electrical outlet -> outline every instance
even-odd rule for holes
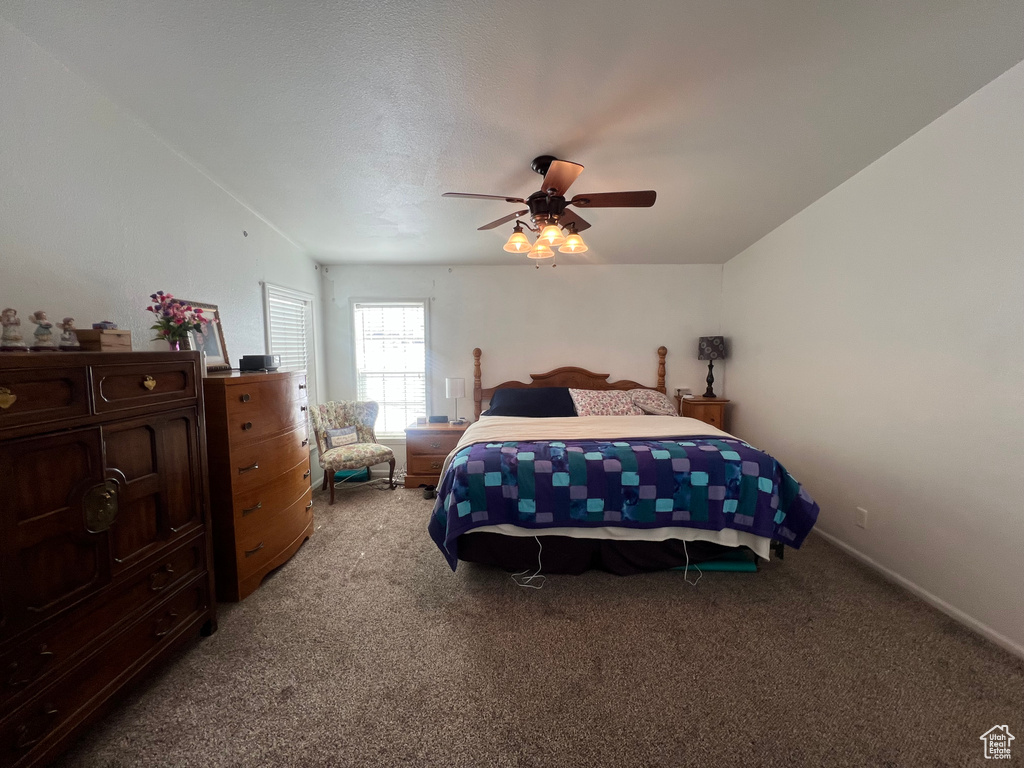
[[[867,521],[868,513],[866,509],[860,507],[856,507],[856,513],[855,522],[858,527],[863,528],[867,528]]]

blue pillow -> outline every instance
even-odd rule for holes
[[[568,387],[542,387],[538,388],[505,388],[495,391],[490,400],[490,408],[481,415],[494,416],[507,416],[541,418],[576,416],[576,411]]]

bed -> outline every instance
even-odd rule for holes
[[[659,348],[656,385],[647,386],[631,380],[609,381],[609,376],[570,366],[531,376],[529,382],[509,381],[483,389],[480,349],[474,349],[474,421],[444,463],[428,531],[453,571],[460,559],[515,570],[537,567],[539,555],[545,573],[579,573],[592,567],[624,575],[720,559],[724,553],[748,550],[764,560],[784,546],[799,547],[817,519],[818,507],[796,480],[771,456],[721,430],[694,419],[667,414],[676,410],[665,395],[665,347]],[[488,412],[481,411],[485,400],[492,404]]]

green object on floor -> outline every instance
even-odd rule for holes
[[[362,482],[369,481],[371,478],[369,467],[353,470],[337,471],[334,476],[335,483],[342,482]]]
[[[737,550],[722,555],[714,560],[683,566],[675,567],[671,570],[694,570],[699,567],[701,571],[740,572],[757,572],[756,556],[746,550]]]

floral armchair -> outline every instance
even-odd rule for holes
[[[324,489],[330,487],[330,505],[334,503],[334,474],[339,471],[364,468],[383,463],[390,463],[389,486],[394,489],[395,454],[391,448],[377,443],[374,431],[374,426],[379,410],[378,402],[331,401],[310,407],[311,419],[318,448],[320,466],[324,469]],[[357,442],[337,448],[329,448],[327,444],[327,430],[349,427],[356,426]]]

